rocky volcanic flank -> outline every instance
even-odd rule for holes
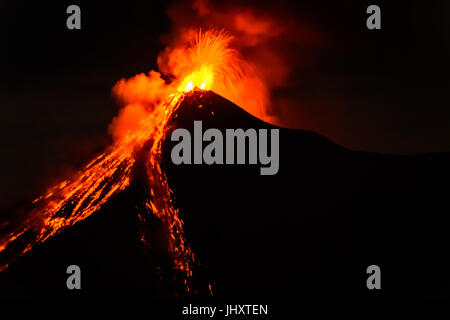
[[[202,120],[203,129],[214,128],[221,130],[239,128],[272,129],[276,127],[257,119],[229,101],[209,91],[195,90],[187,93],[172,117],[163,147],[163,165],[184,225],[185,237],[201,264],[196,270],[197,297],[206,297],[208,292],[202,290],[203,284],[210,281],[214,284],[214,297],[263,297],[269,300],[285,296],[294,299],[317,297],[363,297],[376,294],[366,289],[366,267],[374,263],[381,267],[383,274],[381,297],[449,297],[450,285],[446,272],[450,267],[450,261],[446,253],[450,238],[448,231],[449,154],[431,154],[412,156],[379,155],[348,150],[313,132],[280,128],[279,170],[276,175],[260,175],[260,165],[174,165],[169,155],[175,142],[170,141],[170,133],[177,128],[185,128],[192,132],[194,120]],[[105,295],[122,296],[140,296],[171,299],[179,288],[172,280],[165,233],[156,216],[142,225],[138,216],[147,183],[142,161],[137,161],[130,187],[114,197],[96,213],[31,250],[0,274],[0,295],[4,297],[81,296]],[[77,293],[66,290],[66,267],[77,263],[83,271],[83,289]],[[143,246],[139,239],[143,233],[150,238],[150,247]]]

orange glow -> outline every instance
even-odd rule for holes
[[[213,90],[224,85],[230,85],[241,76],[241,71],[237,52],[229,47],[232,37],[222,32],[211,30],[204,32],[200,32],[196,34],[194,39],[183,48],[178,48],[169,53],[169,60],[172,64],[172,71],[182,81],[177,90],[183,92],[187,92],[195,88],[206,90]]]
[[[179,91],[187,92],[191,90],[196,87],[205,90],[210,90],[214,79],[213,68],[210,66],[202,66],[200,69],[193,72],[184,79],[179,88]]]
[[[194,82],[190,81],[184,86],[184,89],[180,89],[186,92],[191,91],[194,87],[193,83]],[[181,85],[181,88],[183,88],[183,85]]]
[[[189,29],[182,36],[181,44],[167,48],[158,58],[158,65],[163,72],[173,75],[178,79],[177,92],[187,92],[195,88],[206,90],[211,90],[240,106],[250,113],[264,120],[271,120],[266,111],[269,100],[269,91],[257,74],[255,69],[250,63],[243,61],[237,50],[231,47],[234,37],[223,31],[212,30],[200,31]]]
[[[187,32],[186,41],[177,46],[169,48],[159,57],[158,62],[161,68],[176,78],[170,83],[166,83],[158,72],[152,71],[147,74],[141,74],[127,80],[122,78],[113,88],[113,95],[123,107],[113,120],[109,128],[115,142],[108,150],[98,156],[72,177],[49,189],[47,193],[32,201],[35,207],[18,228],[0,235],[0,252],[7,250],[12,242],[19,240],[27,233],[28,242],[16,256],[19,256],[31,249],[33,245],[41,243],[70,226],[85,219],[98,210],[112,197],[130,185],[136,152],[142,148],[145,143],[151,143],[150,150],[146,160],[148,181],[150,189],[146,203],[147,212],[139,214],[153,214],[161,220],[169,230],[169,252],[172,256],[174,268],[184,274],[188,292],[192,275],[192,266],[196,258],[184,237],[183,222],[180,218],[178,209],[173,206],[172,194],[165,175],[161,167],[162,157],[161,144],[168,129],[165,124],[188,92],[196,88],[204,90],[212,90],[230,100],[248,107],[248,111],[263,117],[261,97],[265,92],[260,80],[250,72],[249,66],[241,60],[237,51],[229,47],[233,38],[226,33],[213,30],[202,32]],[[0,265],[0,271],[9,265],[9,260]]]

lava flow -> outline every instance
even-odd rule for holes
[[[189,292],[189,280],[192,276],[192,264],[195,260],[194,254],[183,237],[183,224],[178,211],[173,204],[172,194],[165,175],[161,167],[161,145],[166,132],[168,120],[187,92],[195,88],[214,91],[232,101],[239,101],[239,89],[249,77],[254,82],[255,76],[250,73],[247,65],[243,63],[236,51],[229,46],[233,38],[223,32],[209,30],[204,32],[191,30],[185,37],[185,41],[177,46],[167,48],[158,59],[159,66],[164,65],[163,69],[170,71],[169,77],[176,80],[167,83],[158,72],[152,71],[147,75],[141,74],[127,80],[121,79],[113,89],[113,93],[124,106],[118,117],[114,119],[110,127],[115,143],[107,150],[98,156],[72,177],[49,189],[47,193],[33,201],[34,209],[17,225],[6,225],[0,235],[0,270],[6,269],[11,262],[31,249],[34,245],[39,244],[70,226],[88,217],[116,194],[128,187],[132,178],[132,170],[136,160],[136,154],[146,144],[150,143],[150,150],[146,158],[147,172],[150,189],[146,205],[148,212],[157,216],[169,230],[169,251],[174,263],[174,268],[185,275],[186,288]],[[249,111],[264,117],[257,109]]]

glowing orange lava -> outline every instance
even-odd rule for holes
[[[191,40],[177,47],[166,50],[159,59],[160,66],[165,61],[165,67],[176,79],[167,85],[158,72],[153,71],[146,75],[139,75],[128,80],[120,80],[113,90],[115,95],[125,106],[114,121],[111,129],[116,141],[110,148],[98,156],[72,177],[49,189],[47,193],[32,201],[35,207],[21,223],[12,230],[3,230],[0,236],[0,254],[5,253],[13,242],[17,244],[12,250],[16,250],[13,255],[9,252],[5,261],[1,260],[0,270],[4,270],[14,259],[28,251],[36,244],[41,243],[70,226],[90,216],[112,197],[130,185],[131,173],[136,160],[135,156],[145,143],[152,142],[147,160],[147,172],[150,188],[150,192],[146,205],[149,211],[163,221],[169,230],[169,251],[173,258],[175,268],[185,274],[185,280],[187,291],[192,275],[192,264],[195,259],[193,252],[184,239],[183,224],[178,211],[173,205],[172,194],[165,175],[161,168],[161,145],[167,129],[167,122],[188,91],[197,88],[214,91],[233,101],[241,99],[239,94],[243,79],[246,75],[241,61],[237,52],[230,48],[232,37],[222,32],[210,30],[203,32],[196,32]]]

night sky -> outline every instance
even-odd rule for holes
[[[1,63],[0,91],[2,109],[0,174],[2,178],[0,189],[0,208],[9,207],[22,200],[26,200],[73,171],[110,143],[107,127],[119,110],[111,95],[111,88],[120,79],[156,68],[156,57],[164,47],[164,36],[170,32],[172,23],[165,12],[171,4],[152,1],[129,1],[97,3],[86,1],[47,1],[14,3],[0,3]],[[347,148],[375,152],[401,154],[450,151],[450,141],[448,97],[449,87],[450,25],[447,21],[450,8],[448,1],[353,1],[296,1],[295,5],[284,1],[244,1],[245,5],[261,12],[272,12],[278,18],[288,17],[306,26],[320,37],[320,46],[308,42],[290,47],[289,57],[296,59],[287,85],[273,92],[273,110],[282,126],[312,130]],[[66,29],[66,7],[71,4],[79,4],[82,12],[82,28],[78,32]],[[382,11],[382,30],[371,31],[366,28],[366,9],[369,4],[378,4]],[[242,5],[229,0],[224,6]]]

